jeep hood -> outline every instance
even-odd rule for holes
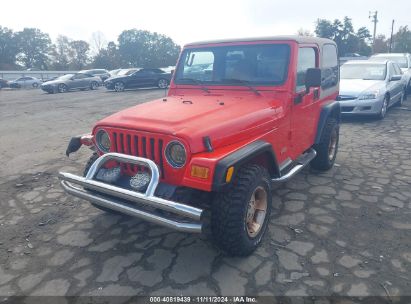
[[[171,135],[184,140],[190,147],[191,153],[197,153],[205,150],[203,136],[210,136],[213,148],[216,148],[261,135],[273,128],[272,121],[284,115],[284,109],[281,103],[263,96],[256,96],[252,94],[239,97],[205,96],[176,96],[163,98],[135,106],[116,113],[98,122],[96,127],[109,127],[130,129]]]

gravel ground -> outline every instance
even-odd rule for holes
[[[292,295],[411,296],[411,139],[410,100],[401,108],[392,108],[384,121],[364,118],[345,120],[341,127],[341,143],[336,166],[328,172],[319,174],[306,169],[291,181],[278,187],[273,194],[275,207],[267,237],[256,253],[247,258],[228,258],[203,237],[174,232],[132,218],[106,214],[77,199],[64,194],[58,183],[56,172],[61,169],[80,173],[90,153],[84,148],[66,159],[64,152],[71,136],[89,132],[96,120],[126,107],[163,96],[165,91],[150,89],[118,93],[108,92],[102,89],[90,91],[51,95],[45,94],[38,90],[0,90],[0,208],[0,296],[23,295]]]

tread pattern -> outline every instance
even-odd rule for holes
[[[272,200],[271,193],[271,183],[267,171],[263,168],[257,165],[247,165],[239,169],[239,171],[228,190],[217,194],[212,204],[211,221],[211,227],[214,240],[218,246],[232,256],[246,256],[252,253],[256,249],[265,233],[270,216]],[[248,200],[255,188],[261,184],[266,188],[267,194],[267,212],[265,221],[259,234],[254,239],[250,239],[246,231],[244,219],[247,211]]]
[[[339,126],[337,120],[334,118],[329,118],[326,123],[320,141],[320,143],[315,145],[314,148],[317,152],[317,156],[313,160],[310,166],[317,170],[324,171],[329,170],[334,164],[336,156],[333,160],[330,160],[328,154],[328,150],[331,133],[334,128],[337,128],[337,143],[335,155],[338,151],[339,135]]]

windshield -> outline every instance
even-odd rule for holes
[[[121,70],[116,74],[120,76],[123,75],[130,75],[134,73],[134,72],[138,70],[136,69],[124,69],[126,70]]]
[[[185,49],[182,54],[177,69],[175,80],[175,84],[194,84],[223,85],[279,85],[285,82],[287,75],[290,49],[288,45],[284,44],[262,44],[260,45],[243,45]]]
[[[74,74],[65,74],[67,75],[60,76],[59,79],[63,80],[67,80],[74,76]]]
[[[353,79],[374,80],[384,80],[386,76],[386,64],[346,64],[341,66],[340,75],[341,79]]]
[[[377,57],[372,57],[373,60],[383,61],[388,60],[392,61],[398,64],[400,68],[408,68],[408,65],[406,57],[402,56],[375,56]]]

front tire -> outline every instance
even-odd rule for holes
[[[39,84],[37,83],[33,83],[32,86],[34,88],[38,88]]]
[[[58,87],[58,92],[61,93],[66,93],[68,91],[68,87],[64,84],[60,84]]]
[[[317,153],[316,157],[311,161],[311,167],[315,169],[320,171],[324,171],[328,170],[333,167],[337,154],[338,150],[339,136],[339,126],[338,121],[334,118],[329,118],[326,123],[319,143],[314,146],[314,148]]]
[[[217,193],[212,203],[211,220],[211,227],[213,238],[218,247],[225,251],[231,256],[248,256],[259,246],[267,229],[272,207],[271,181],[266,170],[258,165],[246,165],[240,169],[228,189],[222,193]]]
[[[378,118],[382,120],[383,119],[384,119],[388,110],[388,106],[389,100],[387,97],[384,97],[383,103],[379,114],[378,113]]]

